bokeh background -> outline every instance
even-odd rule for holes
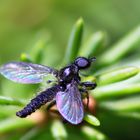
[[[119,38],[131,29],[132,29],[138,25],[140,21],[140,10],[139,6],[140,2],[139,0],[132,0],[134,1],[128,0],[105,0],[107,1],[99,0],[93,0],[79,1],[81,0],[73,1],[74,0],[69,1],[59,0],[60,1],[48,0],[29,0],[31,1],[25,0],[0,0],[0,61],[2,62],[17,58],[21,52],[26,51],[30,48],[33,43],[42,32],[47,32],[53,41],[58,46],[53,48],[53,51],[58,51],[58,56],[64,52],[67,42],[70,31],[73,24],[79,17],[83,17],[86,25],[85,30],[87,33],[96,31],[97,30],[102,30],[107,32],[110,37],[110,43]]]
[[[64,0],[6,0],[0,0],[0,65],[6,62],[13,60],[19,60],[21,53],[25,52],[25,53],[32,49],[32,48],[40,38],[44,38],[50,42],[50,47],[47,48],[46,53],[46,64],[54,66],[61,61],[64,55],[70,33],[74,23],[81,16],[84,20],[84,39],[88,38],[91,33],[98,31],[102,31],[106,32],[107,36],[106,38],[107,42],[106,43],[108,47],[126,34],[131,30],[139,25],[140,25],[140,0],[82,0],[72,0],[68,1]],[[115,115],[111,114],[106,115],[104,114],[99,118],[103,124],[101,127],[101,131],[107,135],[110,139],[115,140],[122,139],[122,140],[126,138],[132,140],[136,139],[136,140],[140,139],[139,131],[140,129],[140,124],[139,119],[135,121],[131,118],[119,118]],[[13,83],[11,87],[11,83],[6,81],[6,86],[2,89],[6,96],[17,97],[24,97],[24,93],[27,91],[26,96],[29,91],[29,97],[32,97],[32,93],[31,91],[34,87],[30,89],[30,87],[26,89],[21,91],[25,86],[20,86],[19,91]],[[37,140],[42,139],[48,138],[53,139],[50,135],[44,134],[50,131],[48,126],[47,129],[43,129],[37,137],[33,137],[33,139],[37,138]],[[78,131],[73,130],[73,128],[68,126],[71,135],[73,140],[81,140],[77,135]],[[7,139],[12,135],[11,139],[16,140],[20,138],[21,132],[17,137],[12,134],[2,136],[2,138]],[[14,93],[15,90],[21,94],[10,94],[9,92]],[[105,140],[100,134],[98,140]],[[95,140],[92,137],[88,139]],[[120,127],[119,123],[122,123]],[[13,110],[14,115],[15,110]]]

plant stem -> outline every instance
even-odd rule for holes
[[[11,105],[24,106],[25,105],[25,101],[17,99],[9,98],[11,97],[0,96],[0,105]]]
[[[20,60],[24,62],[29,62],[29,63],[33,62],[28,54],[24,53],[22,53],[20,57]]]
[[[94,98],[98,100],[110,99],[112,98],[124,96],[138,93],[140,92],[140,84],[128,84],[130,85],[122,84],[112,84],[114,85],[110,85],[98,87],[94,90],[91,92],[91,96],[92,94]]]
[[[122,113],[126,112],[135,111],[139,111],[140,113],[140,96],[135,96],[137,97],[131,97],[123,99],[122,99],[115,101],[103,101],[99,103],[99,108],[100,108],[110,111],[114,111],[115,113],[120,112],[124,112]]]
[[[83,56],[88,58],[89,57],[95,56],[98,52],[98,51],[102,50],[101,49],[104,45],[105,37],[105,33],[101,32],[97,32],[92,35],[91,36],[87,42],[81,47],[79,51],[78,56]]]
[[[139,47],[140,43],[140,26],[138,26],[134,31],[130,32],[131,33],[127,35],[122,39],[111,47],[110,47],[109,51],[108,49],[105,53],[102,54],[104,55],[101,55],[98,61],[98,64],[101,66],[108,65],[112,64],[117,61],[124,57],[124,56],[133,50],[135,49],[133,48]]]
[[[31,127],[35,125],[35,122],[28,119],[24,119],[16,118],[12,117],[14,118],[10,118],[3,120],[0,121],[0,134],[3,133],[10,132],[8,131],[13,131],[18,129],[23,128]]]
[[[67,138],[67,133],[62,123],[58,120],[54,120],[51,128],[52,133],[53,137],[57,140],[63,140]]]
[[[100,125],[100,121],[94,116],[89,114],[85,114],[84,119],[84,120],[90,124],[94,125],[95,126],[99,126]]]
[[[71,31],[70,37],[68,42],[68,46],[66,52],[65,58],[64,60],[66,64],[67,62],[67,64],[71,62],[76,58],[79,48],[81,44],[81,42],[83,31],[83,20],[81,17],[76,23],[73,28],[72,33]]]
[[[84,135],[86,135],[88,139],[93,140],[108,140],[108,139],[104,134],[92,127],[86,126],[82,126],[82,128],[81,128]]]
[[[112,83],[121,81],[132,77],[133,76],[134,76],[139,73],[139,68],[133,67],[126,67],[122,68],[108,72],[104,73],[105,74],[101,74],[95,78],[97,78],[97,84],[100,85],[112,84]]]

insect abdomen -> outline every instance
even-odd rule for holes
[[[28,105],[21,110],[16,113],[16,115],[22,118],[23,118],[29,115],[34,112],[41,107],[41,106],[50,101],[54,98],[56,94],[59,89],[58,90],[58,86],[53,86],[55,87],[50,88],[45,91],[42,92],[37,96],[33,99],[31,101]]]

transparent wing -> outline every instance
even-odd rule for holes
[[[68,121],[73,124],[78,124],[82,121],[84,116],[83,105],[80,92],[79,91],[76,83],[72,83],[68,85],[66,90],[63,92],[58,92],[56,95],[56,101],[57,107],[62,116]]]
[[[36,64],[21,62],[11,62],[6,64],[1,67],[0,68],[0,73],[6,77],[7,78],[15,82],[27,84],[32,83],[39,83],[43,81],[43,77],[48,75],[49,74],[57,75],[57,71],[53,69],[46,66]]]

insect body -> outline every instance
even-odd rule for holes
[[[82,122],[84,115],[84,111],[81,94],[84,92],[87,93],[89,89],[90,90],[94,89],[96,87],[96,83],[88,82],[82,82],[80,81],[79,70],[83,70],[89,67],[90,67],[91,63],[96,59],[92,58],[88,59],[84,57],[77,57],[73,63],[63,68],[59,71],[49,67],[41,65],[31,63],[19,62],[11,62],[4,65],[0,68],[0,73],[6,77],[7,78],[13,81],[26,84],[34,84],[42,82],[44,77],[50,74],[54,75],[58,79],[58,83],[52,87],[47,89],[43,91],[33,99],[31,100],[29,104],[21,110],[16,113],[16,115],[22,118],[27,116],[29,115],[38,109],[43,105],[46,103],[55,99],[57,107],[61,115],[68,121],[73,124],[78,124]]]

